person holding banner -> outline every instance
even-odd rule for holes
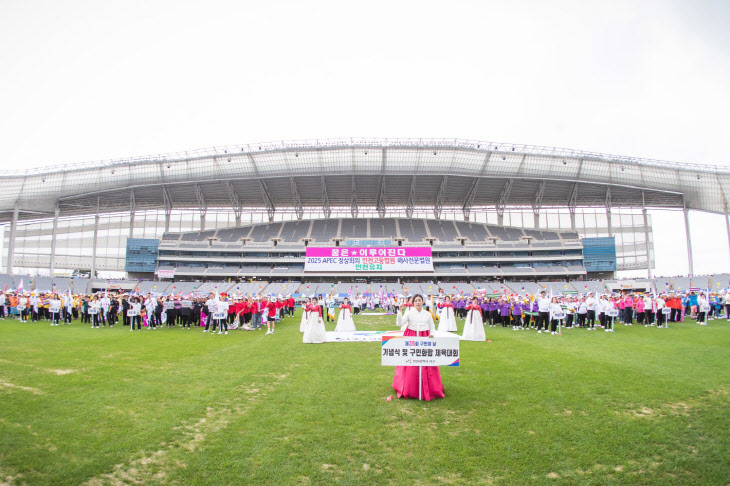
[[[142,305],[139,300],[136,296],[132,298],[130,308],[128,311],[128,315],[130,318],[130,324],[131,328],[130,331],[134,331],[136,326],[137,330],[141,330],[141,313]],[[92,307],[94,304],[92,302]],[[96,315],[94,317],[96,320]]]
[[[434,337],[435,327],[431,314],[423,308],[424,300],[420,294],[415,294],[413,298],[414,308],[404,316],[403,321],[405,326],[403,336]],[[419,366],[396,366],[392,386],[399,398],[419,398]],[[423,366],[421,377],[423,399],[429,401],[435,398],[445,398],[444,389],[441,381],[440,372],[438,366]]]
[[[62,303],[57,294],[53,294],[50,302],[50,306],[49,311],[51,315],[51,326],[58,326],[60,323],[61,307]]]
[[[326,332],[323,320],[322,319],[322,307],[318,305],[318,299],[313,296],[309,309],[309,315],[308,322],[303,335],[303,343],[322,343],[326,342]]]
[[[486,341],[483,320],[481,312],[481,307],[479,306],[477,297],[473,297],[471,304],[465,307],[467,314],[461,340],[478,341]]]
[[[339,305],[340,311],[337,321],[337,324],[334,330],[336,332],[357,332],[352,316],[351,308],[347,297],[345,297],[343,304]]]

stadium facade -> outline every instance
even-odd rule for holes
[[[144,277],[172,269],[176,278],[305,278],[303,255],[307,246],[388,245],[428,245],[433,249],[434,271],[423,279],[509,278],[565,280],[607,276],[614,271],[646,269],[649,278],[654,265],[651,210],[684,211],[690,275],[693,271],[688,210],[725,214],[730,238],[730,169],[713,166],[682,164],[544,147],[449,139],[347,139],[339,140],[284,142],[225,147],[142,158],[49,167],[3,174],[4,190],[0,195],[0,220],[3,230],[3,266],[8,273],[55,274],[79,271],[97,275]],[[611,270],[609,241],[593,238],[613,238],[615,257]],[[371,278],[393,279],[394,275],[367,275]],[[133,262],[145,253],[146,262]]]

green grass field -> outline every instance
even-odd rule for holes
[[[116,484],[581,484],[727,484],[730,479],[730,322],[717,320],[704,327],[690,321],[664,329],[618,326],[614,334],[573,329],[560,336],[487,327],[488,343],[461,342],[461,367],[441,369],[447,398],[430,402],[390,400],[393,368],[380,366],[379,343],[301,344],[298,313],[268,336],[263,332],[231,331],[228,336],[203,334],[201,330],[166,329],[131,333],[124,327],[92,329],[75,321],[72,326],[49,327],[48,323],[22,324],[14,320],[0,320],[0,483],[37,485]],[[356,317],[358,329],[394,329],[394,317]]]

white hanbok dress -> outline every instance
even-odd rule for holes
[[[306,306],[303,310],[300,323],[300,327],[299,331],[304,333],[307,325],[310,312],[306,310]]]
[[[318,311],[314,309],[314,311],[309,312],[309,318],[303,334],[303,343],[322,343],[326,342],[326,332],[323,320]]]
[[[467,315],[461,339],[471,341],[486,341],[486,337],[482,317],[480,310],[470,309]]]
[[[341,308],[337,321],[337,324],[334,330],[336,332],[356,332],[356,328],[353,321],[351,309],[350,310],[349,306],[346,308]]]
[[[440,318],[438,327],[438,331],[443,332],[456,332],[458,329],[456,323],[455,317],[454,310],[452,306],[445,306],[440,309],[439,314]]]

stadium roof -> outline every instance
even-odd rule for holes
[[[430,207],[438,218],[443,208],[459,208],[466,214],[480,208],[531,207],[536,210],[548,207],[633,207],[686,208],[718,213],[730,213],[730,168],[707,165],[684,164],[576,151],[567,149],[453,139],[340,139],[319,141],[280,142],[224,147],[142,158],[67,165],[1,173],[4,189],[0,195],[0,221],[9,221],[16,206],[21,220],[52,217],[57,206],[61,215],[149,209],[197,209],[203,211],[210,207],[232,207],[236,212],[252,208],[267,210],[271,217],[279,208],[293,209],[299,214],[307,208],[350,208],[355,216],[360,208],[375,208],[383,215],[387,208],[400,208],[412,215],[413,208]]]

